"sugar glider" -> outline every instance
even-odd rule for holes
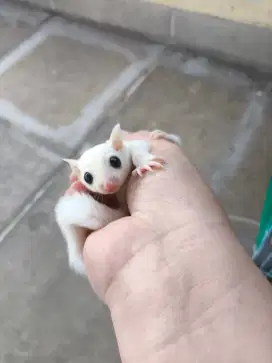
[[[79,159],[63,159],[70,165],[72,172],[72,176],[80,186],[75,193],[62,196],[58,201],[55,208],[55,212],[56,220],[67,244],[67,249],[69,265],[72,270],[78,274],[86,276],[85,266],[82,257],[82,249],[85,239],[84,230],[88,230],[93,231],[102,228],[111,222],[128,214],[126,210],[120,201],[120,194],[130,174],[141,177],[146,173],[158,169],[163,168],[165,161],[161,156],[156,156],[151,153],[151,142],[155,139],[166,139],[180,146],[181,141],[178,136],[158,130],[151,132],[150,136],[150,140],[134,140],[130,141],[124,140],[122,131],[118,123],[113,129],[109,138],[105,143],[98,144],[84,152]]]

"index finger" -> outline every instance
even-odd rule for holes
[[[146,140],[150,139],[150,132],[145,130],[140,130],[142,131],[133,132],[133,133],[125,131],[123,131],[123,133],[124,139],[128,141],[133,140]]]
[[[152,223],[158,229],[164,229],[176,227],[182,223],[189,223],[188,220],[191,215],[203,210],[203,206],[207,205],[207,200],[203,201],[203,196],[211,198],[211,194],[207,192],[207,187],[201,179],[199,174],[196,169],[190,162],[183,152],[181,148],[166,140],[162,139],[158,140],[152,140],[152,155],[161,155],[166,161],[166,167],[153,173],[146,173],[143,178],[133,177],[130,179],[127,196],[128,205],[131,215],[137,215]],[[130,140],[134,140],[140,137],[149,137],[150,133],[144,131],[127,136]],[[208,218],[209,213],[205,212]]]

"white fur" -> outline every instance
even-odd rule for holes
[[[146,141],[142,140],[124,141],[121,128],[118,123],[112,130],[109,140],[102,144],[97,145],[86,151],[83,154],[78,160],[70,159],[63,159],[70,164],[72,171],[85,186],[92,191],[102,193],[104,192],[103,184],[113,177],[119,180],[120,188],[122,188],[134,165],[136,169],[132,172],[137,175],[142,176],[144,171],[152,171],[154,168],[163,167],[164,158],[151,154],[151,140],[158,139],[165,139],[180,146],[180,139],[177,135],[168,134],[159,130],[152,131],[150,140]],[[124,216],[126,214],[121,209],[114,210],[98,202],[93,198],[86,194],[76,193],[72,195],[66,195],[60,198],[55,208],[56,219],[62,233],[66,241],[69,265],[77,274],[86,275],[85,267],[82,259],[80,246],[84,244],[83,238],[78,227],[83,227],[92,230],[96,230],[102,228],[111,222]],[[122,167],[117,169],[112,168],[109,164],[109,158],[113,155],[118,156],[122,163]],[[90,172],[93,176],[93,181],[90,186],[85,182],[83,177],[85,172]]]
[[[146,141],[147,140],[141,140],[125,141],[124,144],[129,151],[130,151],[131,157],[132,162],[136,169],[133,171],[133,175],[143,176],[143,171],[153,171],[153,168],[162,168],[165,161],[161,156],[158,156],[151,153],[152,147],[151,140],[164,139],[169,141],[177,145],[177,146],[181,146],[181,139],[176,135],[172,134],[168,134],[160,130],[156,130],[151,133],[150,140]]]
[[[93,198],[85,194],[76,193],[72,195],[66,195],[60,198],[55,208],[56,220],[65,239],[67,246],[68,257],[70,268],[80,275],[86,275],[85,267],[83,261],[80,251],[80,248],[84,243],[77,227],[83,227],[92,230],[96,230],[105,226],[111,222],[124,216],[122,209],[114,210],[98,202]]]

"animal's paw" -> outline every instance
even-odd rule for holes
[[[161,169],[164,167],[165,161],[162,157],[151,155],[149,160],[142,166],[138,167],[134,170],[133,169],[132,175],[137,175],[141,177],[143,177],[144,174],[149,171],[149,172],[153,172],[155,168],[156,169]]]

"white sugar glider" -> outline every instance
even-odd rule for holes
[[[118,123],[113,129],[109,139],[105,143],[99,144],[85,151],[78,160],[72,159],[64,159],[71,167],[72,173],[89,193],[91,194],[76,192],[71,195],[65,195],[60,198],[55,208],[55,212],[56,220],[67,244],[67,249],[69,265],[72,270],[78,274],[86,276],[86,272],[81,253],[81,250],[84,243],[84,235],[81,233],[84,228],[92,231],[97,230],[105,226],[111,222],[127,215],[124,209],[120,207],[112,208],[102,203],[100,199],[121,192],[121,187],[124,186],[128,176],[132,174],[142,177],[145,172],[159,168],[163,168],[164,158],[151,154],[151,141],[155,139],[166,139],[180,146],[182,142],[178,136],[158,130],[151,132],[150,141],[138,140],[124,141],[122,131]],[[99,196],[99,198],[94,198],[94,195]]]

